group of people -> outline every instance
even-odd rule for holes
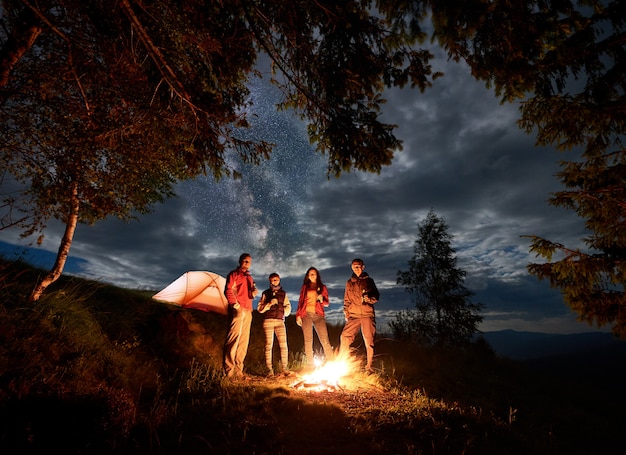
[[[251,254],[245,253],[239,257],[238,267],[228,274],[224,291],[228,304],[229,326],[224,348],[224,373],[230,378],[245,377],[243,369],[249,343],[253,309],[252,302],[259,292],[249,270],[252,263]],[[379,292],[373,279],[364,271],[365,265],[361,259],[355,258],[351,263],[352,274],[345,287],[343,312],[346,321],[340,337],[340,355],[347,354],[357,334],[361,332],[366,348],[366,371],[371,373],[374,354],[374,340],[376,332],[374,305],[379,300]],[[308,368],[314,368],[313,337],[313,330],[315,330],[327,361],[333,357],[333,349],[329,340],[324,309],[329,306],[329,296],[327,287],[323,283],[319,271],[314,267],[310,267],[304,277],[295,314],[296,322],[303,332],[306,363]],[[263,328],[265,336],[265,361],[270,375],[274,374],[272,357],[274,341],[276,337],[280,350],[280,362],[282,373],[289,374],[288,351],[285,318],[291,314],[291,304],[286,293],[282,288],[279,274],[273,273],[269,275],[269,288],[263,291],[259,300],[257,309],[263,318]]]

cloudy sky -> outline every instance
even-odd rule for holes
[[[79,225],[65,271],[130,288],[160,290],[187,270],[206,270],[225,275],[236,266],[239,253],[250,252],[253,256],[252,272],[260,288],[265,289],[270,272],[278,272],[291,300],[296,300],[307,267],[316,266],[329,288],[332,303],[327,314],[330,321],[340,321],[344,286],[351,273],[350,261],[361,256],[382,294],[376,310],[380,325],[400,311],[414,306],[410,296],[395,282],[398,270],[407,269],[420,223],[431,208],[448,223],[459,265],[467,272],[466,287],[475,293],[472,301],[484,304],[482,331],[509,329],[557,333],[572,333],[598,330],[576,320],[557,291],[527,274],[526,265],[536,260],[524,235],[535,234],[576,247],[584,234],[583,221],[572,213],[546,204],[551,193],[561,189],[555,177],[559,160],[577,157],[534,146],[534,139],[517,128],[518,105],[502,105],[484,85],[473,80],[467,67],[438,57],[433,68],[446,73],[425,94],[407,89],[388,92],[383,120],[398,125],[397,134],[405,147],[379,175],[356,172],[328,180],[326,158],[314,152],[305,134],[305,125],[288,113],[277,113],[273,107],[278,95],[264,82],[253,82],[254,117],[252,134],[277,144],[271,160],[257,167],[241,167],[243,180],[215,182],[207,177],[179,184],[176,197],[154,208],[154,212],[130,224],[111,219],[91,227]],[[53,255],[44,252],[56,252],[64,226],[51,224],[36,259],[51,267]],[[30,239],[19,241],[19,231],[0,231],[0,251],[7,255],[22,254]]]

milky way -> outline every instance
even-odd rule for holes
[[[273,263],[289,261],[298,254],[310,233],[307,227],[308,201],[317,186],[326,181],[324,157],[314,152],[305,135],[302,124],[295,119],[291,113],[277,112],[275,104],[279,99],[280,93],[266,82],[255,80],[251,87],[252,106],[249,116],[251,127],[245,134],[247,139],[265,140],[275,145],[271,158],[257,166],[230,159],[228,164],[240,171],[243,177],[238,180],[225,179],[217,183],[210,176],[181,184],[178,192],[186,201],[197,221],[199,231],[206,236],[207,244],[224,252],[233,250],[248,251],[261,256],[268,267]]]

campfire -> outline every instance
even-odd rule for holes
[[[292,385],[293,388],[298,389],[314,391],[327,391],[331,392],[345,390],[340,383],[342,379],[347,378],[358,369],[358,361],[350,358],[338,358],[322,363],[316,359],[317,366],[314,371],[305,375]]]

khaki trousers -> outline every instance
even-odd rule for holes
[[[244,361],[247,354],[250,336],[250,331],[252,319],[252,312],[250,311],[241,309],[238,311],[229,306],[229,328],[224,347],[224,369],[225,373],[228,377],[239,376],[243,375]]]

